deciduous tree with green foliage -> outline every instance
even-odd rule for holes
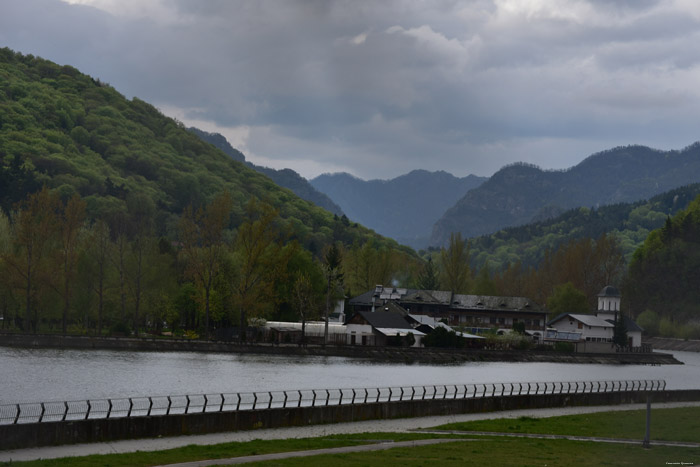
[[[470,256],[470,244],[462,238],[460,233],[451,233],[448,249],[443,248],[440,255],[441,279],[441,284],[448,290],[456,294],[464,294],[469,293],[471,281]]]
[[[590,312],[588,300],[585,294],[574,286],[570,281],[566,283],[555,287],[554,292],[547,301],[547,307],[550,320],[551,319],[563,313],[584,314]]]
[[[40,191],[30,196],[26,200],[19,204],[13,219],[13,235],[14,245],[13,252],[5,256],[5,261],[13,271],[12,276],[18,279],[16,286],[23,290],[25,305],[24,330],[36,333],[39,325],[38,306],[38,296],[40,291],[46,287],[50,275],[46,268],[47,262],[50,252],[50,241],[55,234],[56,224],[56,211],[59,199],[45,187]]]
[[[273,298],[274,292],[274,283],[277,275],[281,273],[281,262],[284,258],[281,254],[280,232],[275,223],[278,218],[278,213],[273,207],[266,203],[251,198],[246,207],[246,219],[238,229],[234,245],[235,266],[237,270],[232,284],[239,311],[239,339],[245,342],[248,320],[249,316],[257,316]]]
[[[185,265],[185,277],[194,280],[196,285],[203,291],[203,295],[205,315],[205,335],[210,336],[210,298],[215,279],[219,272],[226,248],[224,232],[229,223],[232,203],[229,192],[224,192],[205,207],[196,210],[190,205],[184,211],[179,224],[181,243],[181,252]]]
[[[341,272],[342,260],[342,256],[340,250],[336,244],[331,244],[328,248],[324,256],[324,261],[323,265],[327,283],[324,334],[324,347],[328,342],[328,334],[329,316],[331,304],[331,300],[337,294],[339,289],[342,285],[343,273]]]

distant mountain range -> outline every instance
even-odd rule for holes
[[[435,223],[430,240],[430,245],[438,246],[446,244],[451,232],[461,232],[464,237],[474,237],[494,232],[506,227],[525,224],[532,221],[550,218],[566,210],[580,206],[591,207],[645,199],[680,186],[700,181],[700,142],[679,151],[661,151],[642,146],[620,147],[592,155],[574,167],[563,171],[547,171],[528,164],[516,164],[504,167],[477,188],[469,191]]]
[[[187,129],[198,136],[203,140],[211,144],[225,153],[235,160],[246,164],[258,172],[265,175],[274,181],[277,185],[288,189],[301,198],[329,211],[330,212],[339,216],[343,215],[343,210],[325,194],[318,191],[304,178],[292,169],[283,169],[279,170],[266,167],[258,166],[246,161],[244,154],[232,147],[225,137],[218,133],[210,133],[193,127]]]
[[[417,170],[390,180],[363,180],[346,173],[324,174],[309,181],[315,188],[329,196],[334,202],[338,204],[350,219],[375,230],[377,233],[394,238],[401,243],[417,248],[425,247],[434,224],[446,210],[470,190],[477,187],[487,179],[472,175],[460,178],[443,171],[433,172],[422,170]]]

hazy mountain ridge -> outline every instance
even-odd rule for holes
[[[315,188],[326,194],[339,205],[349,218],[375,230],[379,233],[393,238],[402,243],[416,247],[425,246],[433,224],[445,210],[468,191],[480,185],[487,178],[471,175],[459,178],[443,171],[432,172],[424,170],[414,170],[404,175],[388,180],[372,180],[366,181],[346,173],[324,174],[309,181]]]
[[[326,195],[317,190],[303,177],[293,170],[288,168],[279,170],[266,167],[258,166],[247,161],[244,154],[231,146],[227,139],[221,134],[207,132],[191,126],[188,130],[198,136],[205,141],[213,145],[237,161],[244,163],[258,172],[264,174],[280,186],[289,189],[301,198],[327,210],[332,213],[340,216],[344,215],[342,209],[336,204]]]
[[[515,164],[504,167],[479,187],[470,191],[443,215],[434,226],[430,244],[436,246],[444,244],[452,232],[461,232],[464,237],[474,237],[494,232],[503,228],[527,223],[535,219],[544,219],[546,215],[581,206],[593,207],[623,202],[632,202],[648,198],[680,186],[700,181],[700,144],[696,143],[679,151],[661,151],[642,146],[620,147],[592,155],[574,167],[563,171],[549,171],[527,164]]]

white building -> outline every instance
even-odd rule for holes
[[[615,320],[622,320],[627,331],[628,341],[628,347],[642,347],[641,339],[642,329],[631,319],[623,315],[620,308],[621,295],[617,288],[610,286],[605,286],[598,295],[598,309],[595,314],[577,314],[565,313],[560,315],[548,322],[548,327],[564,333],[580,333],[580,340],[587,344],[580,347],[582,351],[604,351],[613,346],[614,326]]]

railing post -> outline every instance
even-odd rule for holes
[[[426,387],[424,385],[423,387],[422,386],[423,390],[423,391],[422,395],[421,400],[425,400],[426,391]]]
[[[151,415],[151,411],[153,403],[152,404],[152,399],[150,396],[148,399],[149,401],[149,405],[147,413],[147,416],[149,416]]]
[[[299,394],[298,403],[297,407],[300,407],[301,406],[302,398],[302,393],[299,389],[298,394]]]
[[[236,411],[239,411],[241,402],[241,397],[240,393],[237,393],[237,402]]]
[[[329,405],[330,393],[328,389],[324,390],[326,391],[326,400],[325,405],[327,406]]]
[[[340,396],[338,406],[342,405],[342,401],[344,396],[343,389],[338,390],[340,391]]]
[[[286,391],[283,391],[284,397],[283,404],[283,408],[286,408],[287,401],[288,399],[288,395]]]
[[[190,403],[190,399],[189,395],[186,395],[186,407],[184,413],[187,414],[189,409]]]
[[[432,400],[435,400],[436,395],[437,391],[435,384],[433,387],[434,389]]]
[[[172,400],[170,396],[167,396],[168,404],[166,411],[166,415],[169,415],[171,408],[172,404]]]
[[[354,388],[352,390],[352,396],[351,405],[354,405],[356,396],[356,392]]]
[[[457,395],[458,391],[457,385],[454,385],[455,392],[454,395],[453,399],[457,399]]]
[[[404,392],[404,388],[402,387],[399,389],[401,390],[400,397],[400,401],[403,401]]]
[[[486,391],[486,384],[483,384],[483,387],[482,398],[485,397]]]
[[[129,398],[129,408],[127,413],[127,417],[130,417],[133,407],[133,402],[131,398]],[[67,410],[67,406],[66,404],[66,408]],[[65,419],[65,414],[64,417]]]
[[[389,395],[388,402],[391,402],[392,397],[393,393],[393,391],[391,387],[389,387]]]
[[[108,399],[108,411],[106,417],[106,418],[110,418],[111,413],[113,405],[111,399]]]
[[[312,406],[312,407],[315,406],[316,397],[316,393],[315,390],[312,390],[313,395]]]
[[[38,421],[41,422],[42,422],[45,411],[45,405],[42,401],[41,406],[41,411],[40,416]]]
[[[271,407],[272,401],[273,395],[272,397],[272,392],[268,392],[269,396],[268,407],[266,408],[270,409]]]
[[[21,408],[19,404],[16,404],[16,407],[17,409],[13,424],[17,424],[19,418],[21,413]]]
[[[223,411],[223,407],[225,403],[225,397],[223,393],[220,393],[221,401],[219,408],[219,412],[221,412]]]
[[[253,392],[254,400],[253,404],[252,409],[255,410],[257,401],[257,393],[255,392]]]
[[[381,390],[380,388],[376,388],[377,390],[377,397],[375,403],[378,403],[380,398]]]
[[[415,392],[415,388],[416,387],[412,386],[411,399],[412,401],[414,398]]]
[[[204,406],[202,412],[202,413],[206,412],[206,409],[208,405],[208,398],[206,394],[204,394]]]

